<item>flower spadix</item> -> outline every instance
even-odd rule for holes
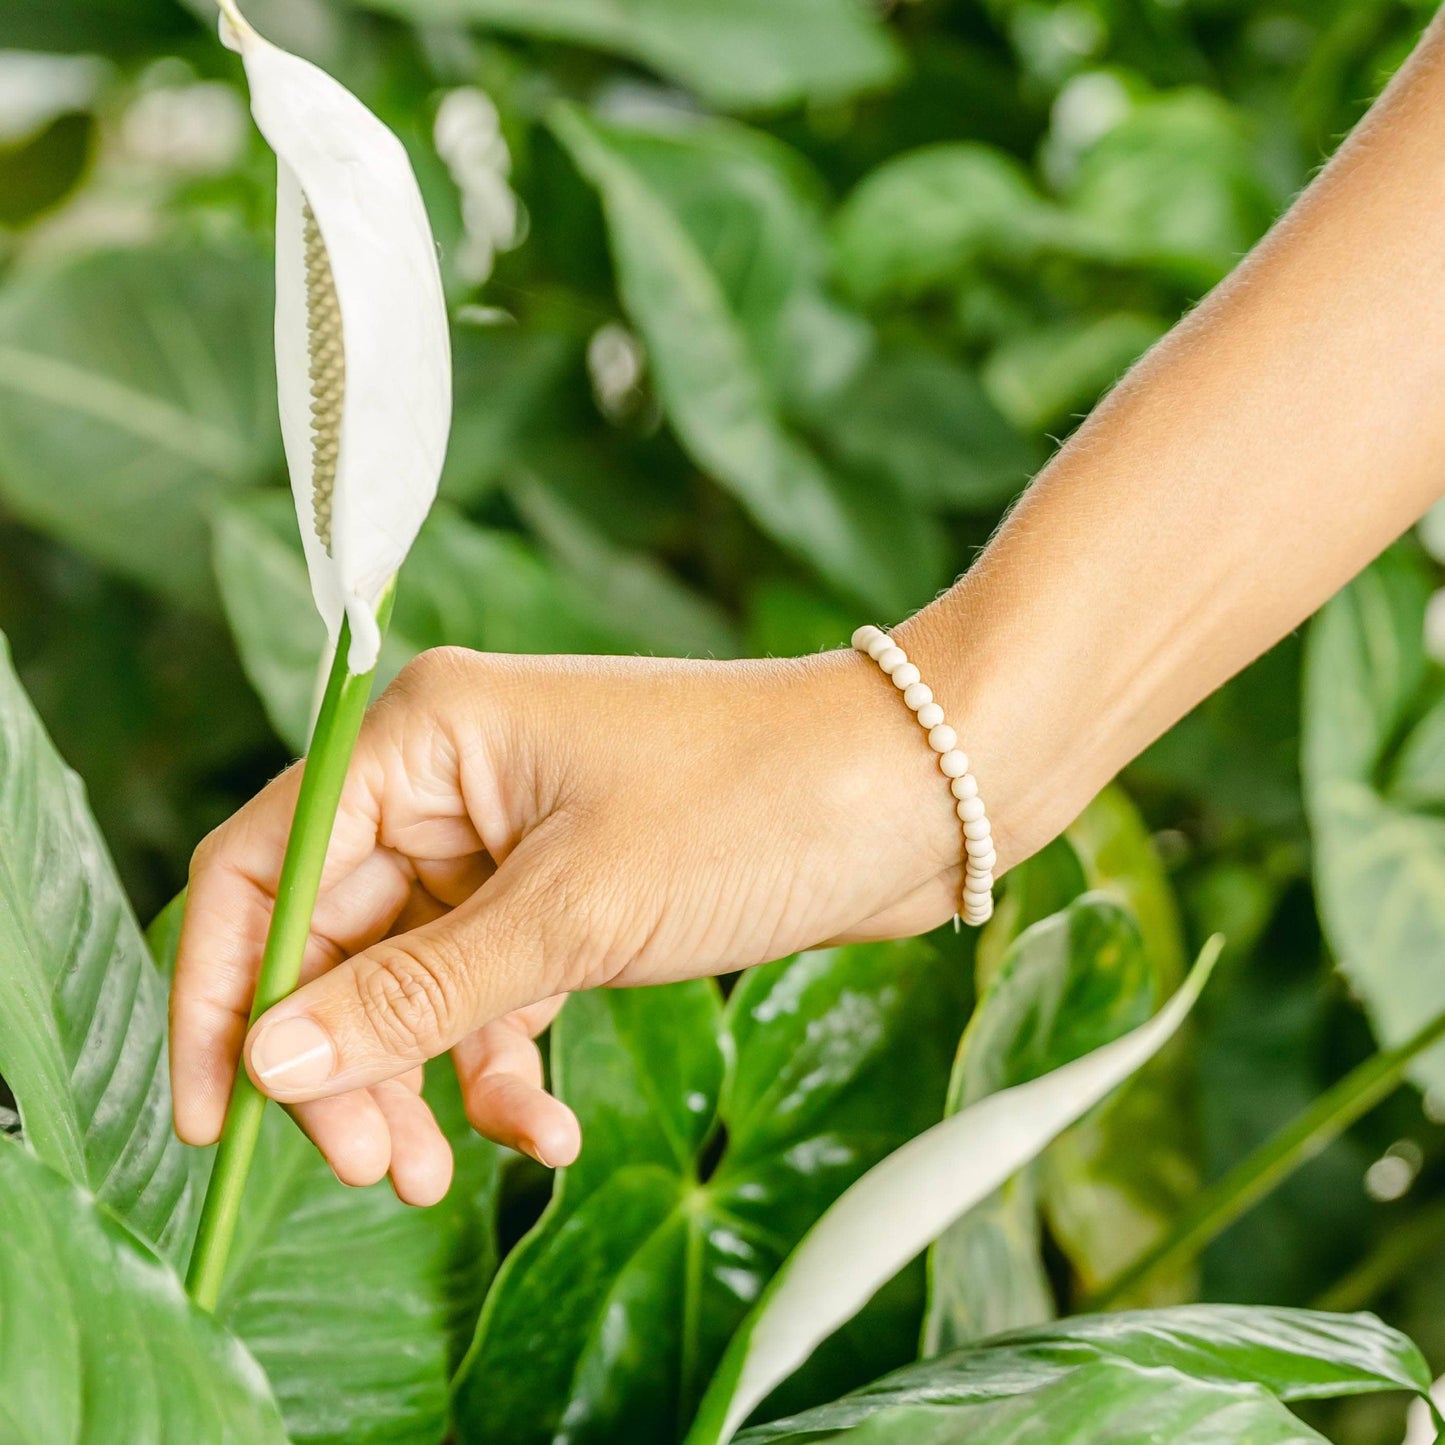
[[[349,671],[358,675],[374,667],[381,642],[375,612],[382,593],[401,565],[436,495],[451,417],[450,349],[445,304],[433,237],[413,168],[399,139],[349,91],[318,67],[271,44],[251,27],[232,0],[221,0],[221,39],[243,57],[256,125],[278,157],[275,334],[279,407],[283,438],[315,602],[335,644],[344,616],[350,623]]]

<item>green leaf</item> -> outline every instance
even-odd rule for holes
[[[1089,1293],[1115,1278],[1165,1232],[1201,1186],[1192,1055],[1182,1039],[1166,1049],[1108,1103],[1061,1138],[1042,1160],[1040,1191],[1051,1233],[1074,1267],[1080,1289]],[[1172,991],[1184,976],[1187,961],[1182,927],[1172,889],[1139,813],[1122,789],[1112,786],[1102,792],[1068,830],[1068,841],[1078,856],[1089,886],[1126,909],[1137,924],[1156,999]],[[1148,1296],[1128,1303],[1164,1305],[1192,1297],[1194,1274],[1186,1267],[1152,1278]]]
[[[629,650],[643,643],[650,619],[636,619],[632,633],[610,630],[585,582],[546,563],[521,536],[473,525],[439,504],[424,526],[401,572],[392,624],[384,643],[377,681],[384,685],[415,653],[444,644],[507,652],[597,652]],[[280,736],[297,753],[304,746],[326,635],[312,600],[290,495],[276,491],[255,494],[225,505],[215,522],[215,564],[223,604],[246,670]]]
[[[1073,1267],[1082,1292],[1093,1292],[1115,1278],[1165,1232],[1200,1187],[1192,1055],[1177,1040],[1101,1107],[1057,1140],[1043,1156],[1034,1186],[1052,1236]],[[1139,814],[1123,790],[1113,786],[1103,791],[1063,837],[1019,868],[979,946],[980,970],[987,978],[1021,931],[1091,888],[1128,911],[1140,930],[1155,998],[1171,992],[1183,977],[1185,957],[1181,925],[1173,894]],[[1194,1278],[1188,1266],[1151,1278],[1148,1295],[1132,1303],[1169,1304],[1190,1297]],[[1037,1230],[1020,1206],[1009,1227],[1016,1255]]]
[[[120,574],[193,605],[211,606],[214,596],[208,553],[207,512],[220,497],[273,475],[280,457],[271,334],[272,286],[267,263],[252,252],[168,245],[85,255],[14,276],[0,295],[0,496],[25,521],[83,551]]]
[[[996,410],[974,373],[940,353],[918,347],[880,350],[842,391],[828,401],[818,422],[819,443],[853,468],[873,468],[891,478],[901,493],[922,506],[992,512],[1018,494],[1043,458],[1038,447],[1024,437]]]
[[[737,1445],[818,1438],[856,1429],[854,1440],[1012,1442],[1082,1445],[1105,1439],[1131,1445],[1166,1439],[1208,1445],[1324,1439],[1270,1404],[1401,1390],[1426,1392],[1430,1373],[1410,1340],[1370,1315],[1328,1315],[1298,1310],[1201,1305],[1075,1318],[1005,1336],[904,1369],[829,1405],[744,1432]]]
[[[779,1382],[804,1361],[820,1341],[853,1316],[886,1281],[969,1209],[999,1188],[1054,1138],[1154,1055],[1181,1025],[1203,987],[1218,955],[1218,939],[1207,945],[1186,982],[1158,1014],[1136,1030],[1040,1078],[990,1095],[929,1129],[867,1172],[835,1202],[792,1252],[732,1340],[700,1408],[686,1445],[721,1445]]]
[[[489,1162],[458,1179],[446,1201],[425,1211],[402,1205],[386,1182],[362,1190],[343,1188],[313,1145],[282,1112],[268,1109],[255,1169],[248,1183],[236,1245],[216,1314],[243,1340],[266,1371],[285,1417],[289,1436],[297,1442],[409,1442],[432,1445],[444,1435],[457,1322],[475,1323],[479,1283],[485,1284],[498,1172],[498,1150],[477,1140],[475,1154]],[[444,1059],[432,1071],[450,1067]]]
[[[834,270],[844,288],[864,302],[876,303],[892,296],[911,297],[960,277],[986,255],[1029,253],[1056,232],[1057,210],[1039,195],[1020,162],[993,147],[967,142],[947,142],[890,157],[856,186],[838,211],[834,239]]]
[[[1404,757],[1416,759],[1399,799],[1381,791],[1391,757],[1420,702],[1426,678],[1422,624],[1430,583],[1417,557],[1400,550],[1387,554],[1326,605],[1311,628],[1306,652],[1302,764],[1315,850],[1315,887],[1322,921],[1339,964],[1365,1008],[1377,1037],[1387,1046],[1404,1042],[1427,1020],[1445,1011],[1445,973],[1437,966],[1445,943],[1445,820],[1410,801],[1424,788],[1418,767],[1427,743],[1405,745]],[[1445,1089],[1445,1050],[1434,1048],[1416,1061],[1410,1075],[1421,1088]],[[1429,715],[1418,726],[1432,734],[1441,724]]]
[[[975,1404],[963,1414],[955,1407],[927,1404],[903,1406],[861,1423],[846,1437],[856,1445],[883,1442],[912,1445],[952,1445],[965,1427],[968,1441],[984,1445],[1093,1445],[1105,1438],[1120,1445],[1148,1445],[1164,1439],[1172,1445],[1232,1445],[1247,1439],[1251,1445],[1329,1445],[1325,1437],[1305,1425],[1278,1401],[1251,1386],[1223,1387],[1203,1384],[1169,1370],[1144,1370],[1106,1361],[1080,1367],[1025,1394]]]
[[[1139,103],[1085,152],[1070,189],[1069,206],[1077,249],[1110,261],[1162,265],[1187,285],[1202,291],[1223,277],[1268,227],[1279,205],[1265,185],[1245,114],[1222,98],[1200,89],[1184,89]]]
[[[98,51],[109,54],[140,52],[194,33],[195,22],[171,0],[0,0],[0,33],[5,47],[50,52]]]
[[[984,364],[983,379],[986,390],[999,410],[1019,429],[1032,433],[1070,422],[1089,409],[1168,328],[1163,321],[1151,315],[1122,311],[1099,317],[1085,317],[1015,334],[999,345]]]
[[[132,1231],[172,1259],[188,1245],[196,1202],[190,1154],[172,1133],[165,1044],[166,996],[87,806],[81,781],[62,763],[18,682],[0,638],[0,995],[0,1071],[18,1101],[25,1137],[39,1158],[70,1179],[94,1192]]]
[[[452,340],[455,407],[440,495],[459,504],[470,504],[487,495],[522,452],[524,442],[538,429],[552,423],[557,393],[569,371],[580,364],[579,348],[569,336],[505,325],[482,327],[467,325],[455,327]]]
[[[763,136],[717,122],[651,128],[606,124],[569,107],[554,112],[554,130],[602,197],[622,302],[647,344],[659,396],[680,440],[697,463],[733,492],[766,532],[813,567],[844,594],[890,616],[926,601],[942,580],[941,543],[935,525],[894,489],[838,469],[829,470],[788,421],[790,411],[814,408],[852,375],[868,343],[866,328],[831,305],[821,290],[822,246],[811,185],[794,154]]]
[[[89,162],[94,143],[96,126],[91,114],[73,110],[55,117],[37,134],[27,136],[18,142],[7,140],[0,144],[0,226],[16,227],[28,223],[63,200],[81,178]]]
[[[833,101],[890,83],[901,69],[901,54],[876,16],[857,0],[367,0],[373,7],[423,22],[467,22],[595,47],[637,60],[678,81],[715,106],[740,109],[775,108],[805,100]]]
[[[235,1338],[189,1302],[176,1275],[133,1238],[93,1197],[59,1176],[17,1143],[0,1139],[0,1286],[7,1328],[0,1332],[0,1437],[30,1445],[68,1445],[80,1441],[243,1441],[250,1445],[284,1445],[286,1436],[263,1373]]]
[[[550,1209],[507,1261],[487,1301],[476,1342],[458,1381],[457,1419],[465,1437],[527,1442],[680,1439],[727,1340],[789,1248],[838,1193],[878,1159],[937,1117],[960,1013],[958,967],[918,943],[858,946],[805,955],[747,973],[724,1006],[712,981],[575,995],[553,1029],[554,1086],[579,1114],[585,1143],[578,1163],[563,1171]],[[874,1341],[874,1350],[907,1359],[907,1337]]]
[[[1141,1024],[1154,1006],[1156,978],[1133,918],[1100,895],[1086,894],[1063,911],[1029,927],[1013,944],[964,1033],[950,1086],[949,1112],[954,1113],[1004,1089],[1036,1079],[1108,1043]],[[930,1252],[930,1299],[923,1344],[929,1353],[1052,1317],[1055,1307],[1043,1265],[1037,1218],[1036,1184],[1032,1170],[1025,1170],[941,1235]]]
[[[530,471],[509,488],[509,495],[531,528],[537,533],[558,565],[589,596],[594,617],[622,637],[646,633],[649,645],[667,655],[700,655],[726,659],[740,655],[743,646],[735,628],[719,607],[683,584],[649,555],[618,548]]]

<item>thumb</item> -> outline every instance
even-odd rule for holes
[[[245,1061],[257,1087],[280,1102],[295,1103],[341,1093],[390,1079],[440,1054],[486,1022],[559,993],[542,956],[543,929],[536,905],[539,893],[516,855],[467,901],[440,919],[375,945],[336,966],[273,1007],[257,1021],[246,1042]],[[554,945],[562,946],[556,926],[548,927]]]

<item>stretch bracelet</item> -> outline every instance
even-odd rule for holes
[[[956,731],[946,723],[944,711],[928,685],[922,681],[919,669],[886,632],[870,624],[858,628],[851,637],[851,647],[873,659],[901,693],[906,704],[915,715],[937,757],[939,769],[949,781],[963,831],[966,863],[960,913],[963,920],[976,927],[988,921],[993,911],[992,890],[996,857],[989,820],[966,754],[959,747]]]

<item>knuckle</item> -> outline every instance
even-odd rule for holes
[[[475,665],[477,653],[460,646],[443,646],[426,650],[410,660],[398,675],[391,687],[392,691],[409,698],[425,698],[438,688],[457,681]]]
[[[221,825],[202,838],[193,851],[189,865],[188,878],[192,882],[202,873],[210,869],[217,859],[223,846],[223,830],[225,825]]]
[[[439,955],[397,949],[387,949],[374,960],[374,966],[356,974],[361,1013],[376,1041],[388,1054],[407,1056],[432,1047],[436,1041],[449,1036],[458,1012],[459,1003],[454,972]]]

